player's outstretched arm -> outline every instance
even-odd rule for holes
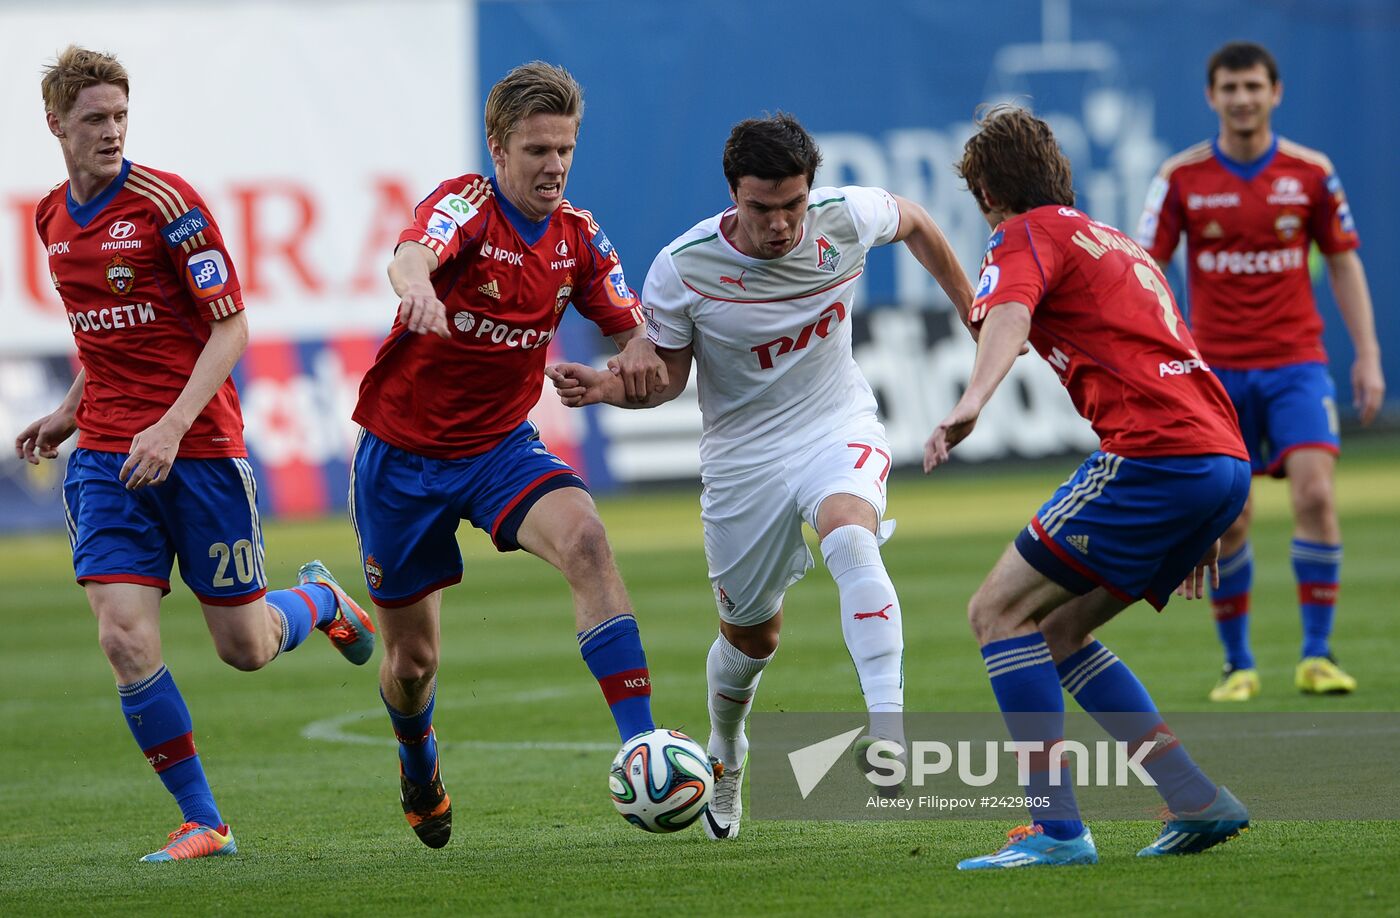
[[[210,323],[210,334],[181,393],[159,421],[139,433],[133,438],[128,458],[119,472],[119,477],[130,490],[160,484],[168,478],[182,439],[230,374],[246,348],[249,334],[246,313],[241,310],[228,317]]]
[[[613,335],[612,339],[619,349],[619,354],[608,361],[608,367],[614,369],[623,382],[627,402],[644,403],[650,394],[663,392],[668,385],[669,376],[665,362],[658,354],[653,344],[646,335],[644,325],[639,325],[627,331]]]
[[[582,407],[593,404],[608,403],[612,399],[625,398],[621,380],[610,372],[597,370],[587,365],[570,362],[562,362],[545,366],[545,375],[554,385],[561,402],[567,407]]]
[[[1362,261],[1356,251],[1351,250],[1327,256],[1329,274],[1334,295],[1353,344],[1355,356],[1351,374],[1353,401],[1363,424],[1369,424],[1380,408],[1384,397],[1385,385],[1381,364],[1381,353],[1375,329],[1372,303]]]
[[[23,429],[17,437],[15,443],[17,457],[33,464],[39,464],[41,458],[53,459],[57,457],[58,446],[76,431],[76,413],[85,386],[85,370],[80,370],[62,402],[52,413],[32,422]]]
[[[419,243],[408,241],[398,245],[388,269],[388,276],[394,291],[400,298],[400,316],[410,331],[419,334],[431,333],[446,339],[451,337],[444,306],[438,299],[431,282],[431,273],[439,265],[436,254]]]
[[[983,408],[1022,351],[1027,341],[1031,323],[1031,311],[1024,303],[1008,302],[997,305],[981,324],[976,357],[968,386],[959,402],[935,429],[926,443],[924,453],[924,469],[926,473],[947,461],[951,449],[971,433]]]
[[[897,195],[892,195],[900,210],[900,224],[892,242],[902,241],[929,274],[934,277],[951,301],[965,326],[974,296],[974,287],[959,263],[956,254],[936,223],[923,207]]]
[[[689,378],[693,349],[688,346],[681,349],[658,349],[657,354],[665,364],[668,382],[663,390],[649,392],[642,401],[629,401],[620,374],[610,359],[608,369],[600,370],[578,363],[560,363],[546,366],[545,374],[554,384],[562,403],[569,408],[601,403],[626,408],[647,408],[657,406],[673,399],[685,389]]]

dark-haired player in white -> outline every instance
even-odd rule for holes
[[[814,565],[803,537],[804,523],[818,534],[825,563],[838,588],[841,627],[871,719],[871,735],[857,742],[857,755],[878,738],[903,746],[903,642],[900,604],[879,549],[894,527],[884,517],[891,454],[872,391],[853,358],[850,329],[856,282],[873,247],[903,241],[964,315],[973,291],[950,246],[924,208],[875,187],[811,187],[821,158],[815,142],[794,117],[781,114],[736,124],[723,151],[723,167],[734,206],[697,224],[662,250],[653,262],[643,292],[651,338],[666,364],[670,385],[641,401],[629,400],[624,379],[572,363],[551,368],[550,374],[568,406],[603,401],[624,407],[652,407],[681,394],[695,363],[704,426],[700,442],[705,549],[721,627],[707,660],[711,731],[707,750],[725,765],[703,825],[712,839],[733,838],[740,830],[742,783],[748,744],[743,727],[762,675],[778,647],[785,591]]]

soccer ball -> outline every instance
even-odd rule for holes
[[[694,823],[705,810],[712,798],[714,778],[708,755],[693,739],[678,731],[657,729],[635,735],[624,744],[612,762],[609,780],[611,796],[616,808],[628,821],[646,831],[662,833],[680,830]]]

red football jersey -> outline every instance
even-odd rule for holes
[[[1327,360],[1321,338],[1323,324],[1315,303],[1308,266],[1310,240],[1328,255],[1359,247],[1359,241],[1341,184],[1326,156],[1277,136],[1268,153],[1252,163],[1238,163],[1223,156],[1216,142],[1203,142],[1167,161],[1152,185],[1139,229],[1138,239],[1159,262],[1169,260],[1183,231],[1186,235],[1191,325],[1203,356],[1223,367],[1246,369]]]
[[[238,280],[219,231],[201,198],[181,177],[125,161],[118,177],[99,196],[80,206],[71,199],[67,181],[54,188],[38,204],[35,227],[47,251],[51,276],[66,310],[87,378],[77,415],[78,447],[109,452],[127,452],[135,435],[157,422],[181,394],[209,337],[209,324],[243,310]],[[232,378],[224,382],[183,438],[177,456],[192,458],[245,457],[242,416]]]
[[[576,209],[566,201],[542,223],[531,223],[497,192],[493,179],[471,174],[446,181],[416,207],[414,223],[399,236],[399,244],[416,241],[434,251],[440,263],[431,278],[438,298],[445,305],[452,339],[410,332],[399,317],[362,382],[354,420],[384,441],[412,453],[439,458],[460,458],[485,452],[523,422],[542,394],[548,346],[570,301],[608,336],[642,325],[642,309],[627,283],[613,245],[588,212]]]
[[[1031,345],[1056,371],[1080,414],[1092,424],[1104,450],[1128,457],[1221,454],[1248,459],[1234,410],[1224,389],[1200,355],[1155,262],[1135,241],[1069,207],[1044,206],[1002,222],[990,239],[969,321],[978,325],[993,307],[1017,301],[1032,309]]]

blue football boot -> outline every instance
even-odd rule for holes
[[[1001,869],[1024,867],[1094,864],[1098,862],[1097,850],[1090,831],[1087,826],[1080,835],[1072,839],[1062,840],[1044,834],[1039,825],[1019,826],[1008,833],[1008,844],[995,853],[960,861],[956,868],[960,870]]]
[[[1164,825],[1161,832],[1154,842],[1138,852],[1138,857],[1150,857],[1199,853],[1238,836],[1249,827],[1248,810],[1226,787],[1220,786],[1215,801],[1200,811],[1173,815]]]

